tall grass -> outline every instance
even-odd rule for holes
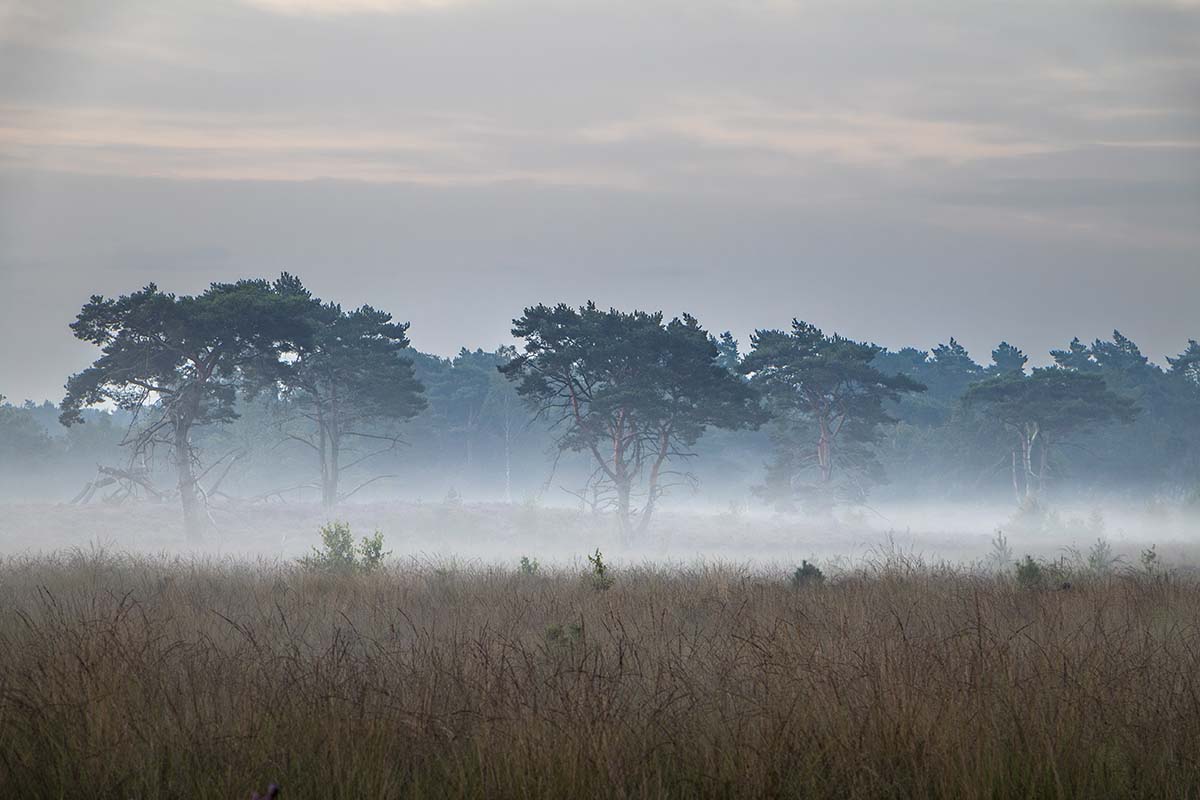
[[[568,572],[397,566],[372,574],[332,574],[276,564],[203,563],[89,554],[7,561],[0,566],[0,798],[245,798],[275,780],[286,798],[489,797],[565,798],[672,797],[1184,798],[1200,796],[1200,585],[1193,580],[1116,576],[1076,581],[1070,590],[1025,590],[1010,580],[943,568],[882,563],[814,585],[794,586],[788,575],[753,574],[732,567],[618,570],[606,592]]]

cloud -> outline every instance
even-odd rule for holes
[[[871,171],[929,171],[933,166],[953,167],[979,161],[1049,154],[1059,148],[1054,142],[1035,140],[1002,126],[936,120],[838,108],[794,110],[751,97],[717,97],[670,102],[660,111],[576,127],[521,126],[485,115],[411,112],[367,115],[174,111],[145,109],[0,106],[0,161],[12,167],[80,173],[201,179],[286,181],[326,179],[442,185],[477,185],[512,181],[636,190],[694,191],[697,178],[719,179],[728,191],[737,184],[769,178],[805,178],[837,167],[859,171],[859,179],[874,184]]]
[[[290,181],[328,179],[452,186],[510,182],[634,188],[637,178],[616,169],[589,169],[588,165],[517,164],[489,152],[494,139],[504,140],[517,134],[473,117],[417,116],[391,126],[364,126],[360,120],[334,120],[278,115],[175,113],[110,109],[83,109],[0,107],[0,160],[10,167],[95,175],[119,175],[209,180],[257,180]]]
[[[760,150],[798,159],[821,159],[857,166],[905,167],[918,160],[960,164],[979,159],[1041,154],[1057,150],[1055,143],[1030,139],[1004,126],[962,123],[835,107],[794,110],[746,97],[686,102],[646,118],[604,124],[582,131],[585,139],[596,142],[619,143],[654,136],[670,136],[692,141],[715,149]]]
[[[244,0],[247,4],[272,12],[284,14],[308,16],[331,16],[355,14],[383,14],[433,11],[468,5],[480,0]]]
[[[114,2],[110,4],[38,3],[27,0],[15,0],[7,9],[0,9],[0,54],[7,48],[57,56],[69,55],[109,63],[122,61],[186,67],[207,66],[202,48],[184,45],[177,35],[180,19],[179,7],[168,4],[140,7],[127,3]]]

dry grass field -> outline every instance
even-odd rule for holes
[[[0,798],[243,798],[278,781],[284,798],[516,797],[529,798],[691,797],[919,798],[1179,798],[1200,796],[1200,585],[1193,577],[1113,575],[1044,588],[1024,588],[1011,579],[897,560],[865,565],[816,585],[794,586],[785,573],[729,567],[614,570],[607,590],[574,572],[393,563],[376,573],[329,573],[284,562],[188,561],[87,552],[10,558],[0,565]]]

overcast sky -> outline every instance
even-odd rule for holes
[[[62,382],[96,355],[65,327],[91,293],[122,294],[151,282],[187,294],[218,280],[296,272],[321,296],[351,305],[369,302],[411,322],[416,347],[441,354],[508,341],[510,320],[528,304],[561,301],[692,312],[713,331],[785,326],[793,315],[856,338],[928,348],[955,335],[982,362],[1001,338],[1034,353],[1121,329],[1156,359],[1181,351],[1200,326],[1200,4],[1176,2],[967,2],[676,0],[0,0],[0,392],[14,399],[60,399]]]

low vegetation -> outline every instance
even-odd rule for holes
[[[313,548],[311,554],[301,559],[300,564],[307,569],[337,572],[372,572],[380,569],[391,552],[384,550],[384,541],[382,533],[376,530],[371,537],[363,537],[356,546],[348,523],[338,522],[331,522],[320,528],[321,546]]]
[[[791,577],[791,581],[792,585],[798,588],[808,586],[820,585],[824,583],[825,577],[822,570],[814,564],[813,564],[804,559],[801,566],[795,569]]]
[[[596,549],[595,554],[588,555],[587,559],[589,567],[583,576],[586,584],[597,591],[606,591],[613,586],[615,579],[611,573],[610,568],[600,550]]]
[[[275,782],[286,798],[499,797],[673,797],[1184,798],[1200,794],[1200,584],[1191,575],[1171,573],[1148,556],[1140,567],[1069,573],[1070,588],[1018,580],[1016,569],[985,574],[892,557],[855,570],[798,569],[820,591],[796,591],[791,573],[705,566],[672,570],[614,567],[595,553],[587,577],[542,565],[534,581],[523,570],[389,562],[375,569],[315,570],[299,563],[200,562],[78,553],[0,562],[0,796],[30,798],[242,798]]]

